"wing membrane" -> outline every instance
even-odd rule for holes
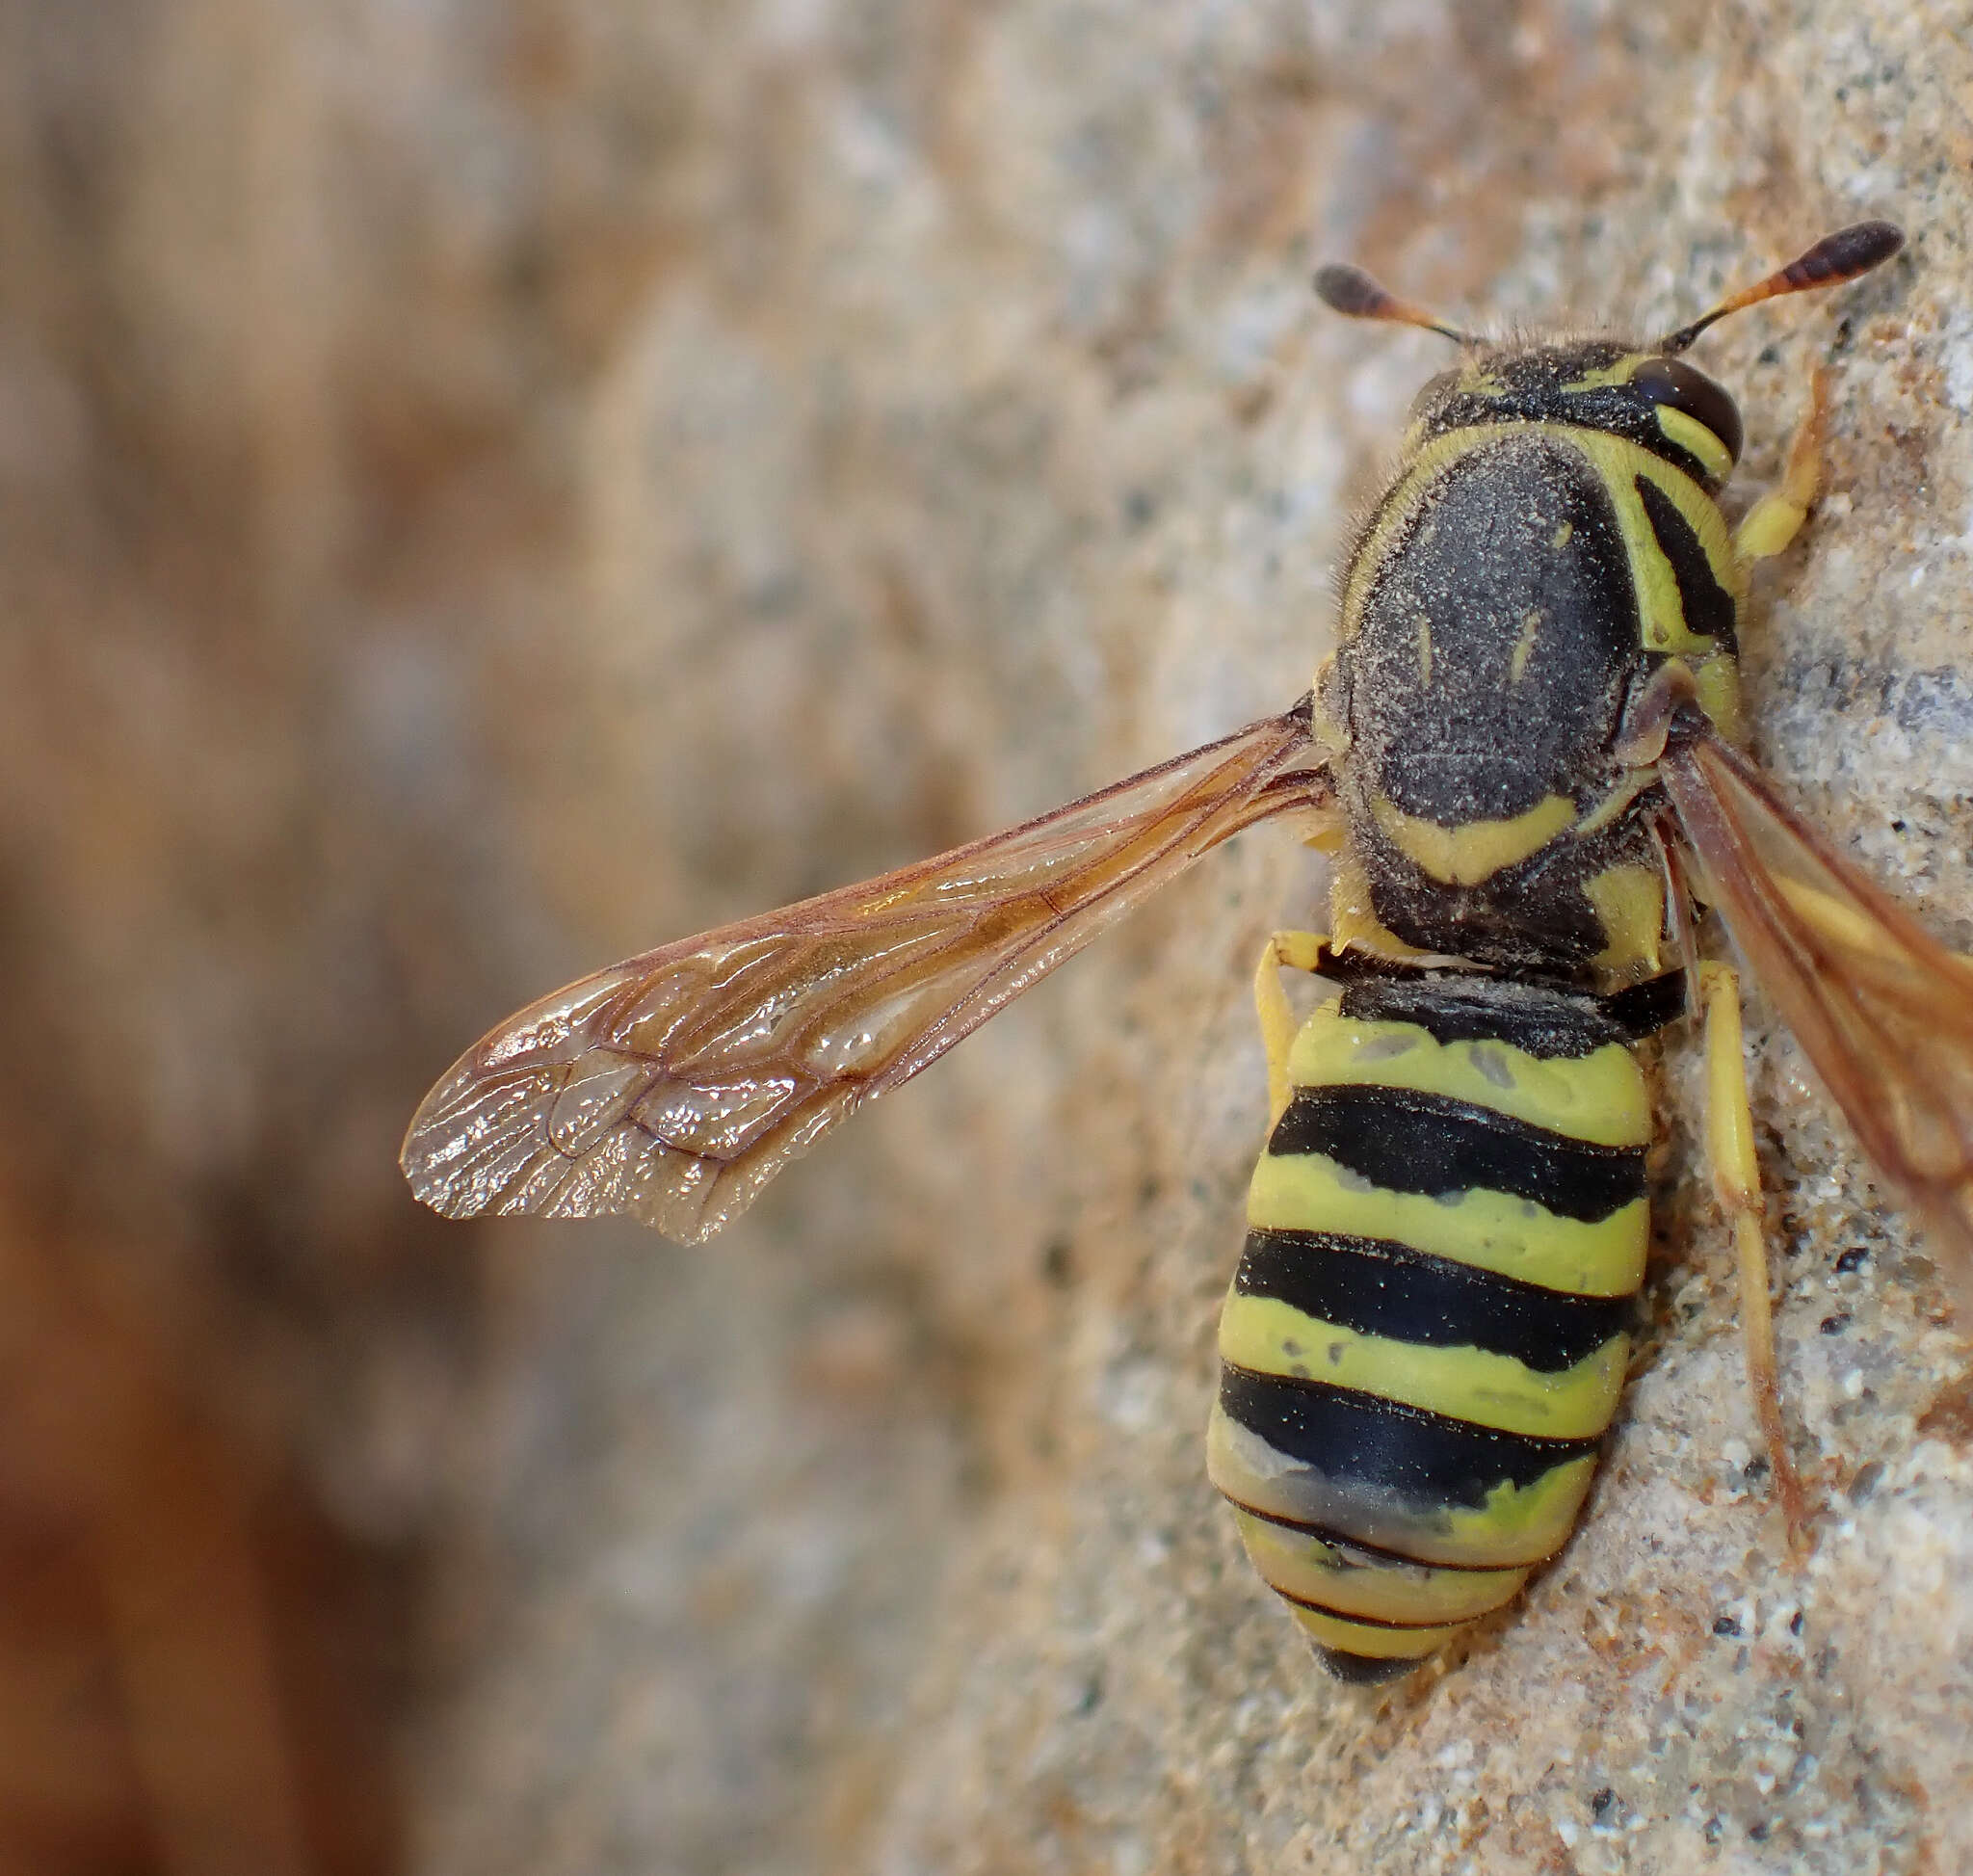
[[[1973,1301],[1973,964],[1937,943],[1896,903],[1861,876],[1777,797],[1760,770],[1717,737],[1706,735],[1669,751],[1659,766],[1663,781],[1732,934],[1872,1158],[1924,1213],[1952,1260],[1962,1300]]]
[[[1329,789],[1309,744],[1307,702],[1020,827],[876,879],[664,947],[593,974],[523,1010],[467,1051],[423,1101],[400,1155],[415,1195],[443,1213],[632,1214],[681,1242],[703,1239],[747,1207],[772,1176],[864,1101],[900,1085],[1221,840],[1273,812],[1327,806]]]

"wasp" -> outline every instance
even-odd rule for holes
[[[1798,1534],[1805,1512],[1780,1415],[1735,968],[1702,953],[1700,920],[1721,919],[1872,1157],[1964,1267],[1973,1268],[1973,966],[1940,946],[1788,806],[1744,752],[1735,638],[1752,567],[1796,537],[1817,493],[1826,396],[1822,375],[1778,483],[1730,525],[1719,498],[1744,442],[1733,397],[1684,357],[1714,321],[1771,298],[1855,279],[1900,250],[1900,230],[1878,221],[1845,227],[1664,338],[1485,339],[1457,330],[1350,267],[1325,267],[1316,290],[1335,311],[1440,332],[1460,356],[1419,393],[1391,476],[1348,554],[1334,651],[1292,708],[1039,818],[931,859],[629,959],[532,1004],[467,1051],[424,1100],[401,1154],[414,1193],[444,1214],[632,1215],[679,1241],[702,1241],[747,1208],[771,1177],[860,1106],[908,1080],[1230,834],[1276,816],[1332,857],[1328,933],[1276,933],[1255,979],[1273,1120],[1249,1195],[1247,1240],[1223,1311],[1207,1463],[1254,1563],[1338,1675],[1371,1681],[1407,1671],[1513,1597],[1572,1531],[1625,1379],[1631,1311],[1644,1274],[1653,1107],[1640,1045],[1685,1014],[1703,1017],[1713,1184],[1735,1241],[1749,1377],[1782,1507]],[[1292,969],[1320,979],[1320,1001],[1298,1025],[1281,978]]]

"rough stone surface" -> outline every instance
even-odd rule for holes
[[[1648,1331],[1585,1527],[1516,1609],[1395,1692],[1330,1684],[1250,1572],[1202,1470],[1214,1329],[1264,1104],[1246,981],[1266,932],[1318,915],[1318,862],[1257,830],[785,1178],[713,1248],[686,1253],[611,1227],[425,1228],[389,1184],[394,1125],[475,1029],[580,968],[1008,824],[1286,703],[1327,647],[1337,556],[1441,342],[1323,317],[1305,286],[1317,259],[1349,256],[1460,323],[1675,322],[1842,221],[1888,214],[1911,230],[1909,253],[1862,285],[1742,315],[1701,342],[1748,417],[1740,499],[1775,473],[1817,364],[1833,367],[1829,493],[1806,541],[1763,573],[1746,657],[1756,747],[1826,828],[1954,942],[1973,946],[1973,15],[1947,3],[1212,5],[1207,0],[320,6],[279,37],[212,0],[148,20],[150,58],[110,99],[144,105],[110,151],[68,297],[13,311],[0,359],[0,467],[26,512],[128,530],[93,424],[172,466],[141,566],[52,533],[22,551],[0,736],[22,903],[90,944],[34,954],[65,1115],[136,1115],[125,1194],[212,1289],[214,1191],[254,1199],[232,1255],[289,1276],[240,1358],[343,1520],[431,1558],[426,1691],[407,1751],[417,1867],[451,1876],[723,1870],[1949,1873],[1973,1860],[1973,1356],[1936,1267],[1771,1024],[1750,1025],[1787,1411],[1819,1506],[1810,1556],[1791,1562],[1753,1454],[1723,1236],[1697,1171],[1691,1050],[1670,1051]],[[116,895],[54,845],[54,799],[124,859]],[[145,816],[99,812],[92,774],[141,787]],[[415,1256],[470,1294],[435,1301],[404,1273]],[[75,246],[50,182],[36,240]],[[64,40],[47,5],[14,49]]]

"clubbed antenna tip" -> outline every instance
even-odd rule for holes
[[[1712,324],[1731,313],[1770,299],[1845,282],[1860,277],[1895,255],[1905,244],[1903,230],[1887,221],[1877,220],[1851,225],[1823,237],[1798,257],[1754,284],[1730,296],[1698,319],[1661,339],[1656,348],[1663,355],[1682,353]]]
[[[1325,304],[1348,317],[1408,325],[1434,331],[1463,346],[1473,342],[1469,337],[1424,309],[1395,297],[1363,269],[1349,264],[1331,263],[1320,268],[1314,277],[1315,291]]]

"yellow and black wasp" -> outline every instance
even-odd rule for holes
[[[1936,944],[1794,814],[1741,751],[1735,633],[1750,566],[1795,537],[1819,484],[1823,383],[1776,488],[1731,528],[1717,501],[1743,443],[1734,400],[1682,356],[1714,320],[1766,299],[1855,278],[1898,251],[1900,231],[1881,221],[1847,227],[1667,337],[1488,342],[1452,330],[1349,267],[1322,270],[1317,291],[1337,311],[1436,330],[1461,353],[1417,398],[1397,468],[1349,555],[1335,652],[1291,709],[1035,821],[918,864],[631,959],[528,1007],[467,1052],[424,1101],[402,1152],[415,1193],[445,1214],[633,1215],[680,1241],[702,1240],[748,1207],[768,1179],[863,1102],[903,1083],[1223,839],[1287,812],[1333,857],[1329,934],[1277,934],[1256,979],[1274,1117],[1219,1337],[1223,1370],[1207,1453],[1252,1559],[1339,1674],[1369,1680],[1406,1670],[1513,1596],[1571,1531],[1624,1381],[1630,1309],[1644,1273],[1652,1105],[1637,1045],[1689,1009],[1705,1016],[1714,1183],[1736,1236],[1750,1380],[1791,1524],[1802,1511],[1780,1426],[1735,974],[1698,956],[1694,918],[1716,910],[1870,1152],[1963,1264],[1973,1262],[1973,967]],[[1279,979],[1284,967],[1319,973],[1328,994],[1298,1028]]]

